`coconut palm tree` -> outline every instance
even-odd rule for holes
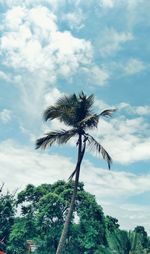
[[[56,143],[60,145],[67,143],[72,137],[76,137],[77,141],[76,143],[78,150],[78,154],[76,166],[69,179],[71,180],[75,177],[72,197],[70,205],[68,211],[58,246],[56,254],[61,254],[64,248],[66,238],[70,222],[72,217],[77,191],[79,179],[80,169],[81,164],[85,151],[87,145],[95,149],[102,155],[103,159],[107,161],[108,166],[109,170],[112,162],[112,160],[110,156],[101,144],[92,136],[87,132],[88,129],[92,129],[97,128],[100,117],[110,117],[115,110],[113,109],[108,109],[103,111],[99,114],[94,114],[92,108],[94,101],[94,95],[87,96],[82,92],[78,95],[74,94],[70,96],[64,96],[58,100],[54,106],[48,107],[44,113],[44,121],[58,119],[66,125],[72,128],[68,130],[58,130],[47,133],[44,137],[37,139],[36,144],[36,148],[42,148],[44,149],[51,146]]]

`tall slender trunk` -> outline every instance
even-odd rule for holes
[[[84,155],[85,149],[85,142],[83,147],[82,136],[83,135],[79,134],[78,146],[78,158],[75,170],[76,170],[74,186],[72,197],[70,205],[66,218],[62,232],[57,249],[56,254],[61,254],[63,252],[67,235],[68,231],[72,216],[74,210],[75,200],[76,200],[78,184],[79,180],[80,168],[82,160]]]

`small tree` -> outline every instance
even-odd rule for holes
[[[72,137],[77,137],[78,156],[76,165],[75,169],[69,178],[71,179],[75,176],[74,186],[73,191],[70,207],[67,214],[64,226],[58,246],[56,254],[61,254],[64,248],[66,238],[69,226],[71,219],[73,213],[79,179],[80,169],[81,164],[85,153],[86,145],[88,145],[95,149],[102,155],[103,159],[107,161],[109,169],[111,164],[112,160],[110,156],[100,143],[95,140],[94,137],[87,133],[87,130],[97,128],[100,117],[110,117],[115,110],[113,109],[109,109],[105,110],[99,114],[93,113],[92,107],[94,102],[94,98],[93,94],[87,97],[82,91],[78,96],[74,94],[70,96],[65,96],[59,99],[54,106],[50,106],[44,113],[44,119],[45,121],[49,120],[58,119],[59,121],[72,128],[69,130],[62,130],[52,131],[47,134],[42,138],[38,139],[36,142],[36,148],[46,148],[49,146],[51,147],[54,143],[58,143],[59,145],[67,143]]]

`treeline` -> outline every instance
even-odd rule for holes
[[[28,240],[32,240],[37,246],[36,254],[55,254],[65,217],[67,209],[69,205],[72,193],[72,183],[70,182],[59,181],[53,184],[43,184],[37,187],[30,184],[16,196],[16,195],[9,193],[4,194],[1,190],[0,199],[0,249],[8,253],[6,254],[22,254],[29,253],[27,244]],[[78,195],[75,206],[75,210],[70,227],[64,254],[125,254],[146,254],[150,253],[150,240],[143,226],[138,226],[132,231],[128,232],[120,229],[119,227],[118,220],[109,216],[105,216],[101,206],[97,204],[94,196],[89,193],[84,191],[83,184],[80,182],[78,189]]]

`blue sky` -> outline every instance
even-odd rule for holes
[[[92,133],[99,140],[112,156],[114,162],[111,171],[107,171],[107,165],[90,151],[86,154],[81,173],[81,179],[85,184],[85,189],[96,195],[97,200],[103,207],[105,213],[118,218],[122,228],[130,229],[138,225],[144,225],[146,229],[150,234],[150,204],[149,200],[150,188],[150,168],[149,164],[150,158],[150,139],[149,135],[150,125],[150,89],[148,84],[150,77],[150,45],[149,41],[150,19],[149,14],[150,4],[149,0],[91,0],[87,1],[81,0],[27,0],[23,1],[17,0],[0,0],[0,79],[0,165],[1,173],[0,182],[5,182],[8,189],[22,188],[28,183],[39,184],[45,182],[51,183],[59,179],[67,179],[74,167],[76,156],[74,140],[64,147],[55,147],[45,152],[35,151],[35,140],[47,131],[64,127],[57,121],[45,124],[42,120],[42,113],[47,106],[53,104],[61,95],[74,93],[83,90],[86,94],[95,94],[95,110],[99,112],[107,108],[118,108],[112,119],[102,119],[97,130]]]

